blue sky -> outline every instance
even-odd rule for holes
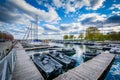
[[[22,39],[26,32],[28,28],[31,28],[30,25],[33,25],[32,30],[36,27],[37,27],[36,22],[37,20],[38,22],[39,38],[62,39],[63,35],[68,34],[73,34],[76,36],[80,33],[84,33],[85,29],[91,26],[93,26],[97,27],[101,30],[103,24],[105,33],[106,32],[113,31],[120,31],[120,0],[0,0],[0,30],[2,31],[6,31],[11,33],[18,39]]]

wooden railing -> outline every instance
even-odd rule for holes
[[[16,49],[14,48],[9,52],[10,53],[1,60],[0,61],[0,80],[11,80],[12,76],[12,75],[14,68],[16,57]]]

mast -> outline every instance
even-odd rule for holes
[[[38,15],[34,16],[36,17],[36,20],[34,30],[34,39],[37,40],[38,40]]]

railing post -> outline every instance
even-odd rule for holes
[[[7,67],[7,62],[9,61],[5,60],[4,65],[2,76],[2,80],[5,80],[6,79],[6,75]]]
[[[16,57],[16,51],[17,50],[13,49],[11,51],[0,63],[3,63],[2,66],[3,64],[3,67],[1,71],[2,71],[2,74],[0,80],[11,80],[12,75],[14,68]],[[2,55],[4,55],[3,52]]]
[[[8,62],[8,68],[10,72],[11,75],[12,73],[12,66],[10,66],[9,60]]]
[[[16,50],[14,48],[12,55],[12,72],[14,68],[14,65],[16,56],[15,52],[16,54]]]

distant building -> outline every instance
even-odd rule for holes
[[[13,35],[9,33],[4,31],[0,31],[0,41],[13,41],[14,39]]]

